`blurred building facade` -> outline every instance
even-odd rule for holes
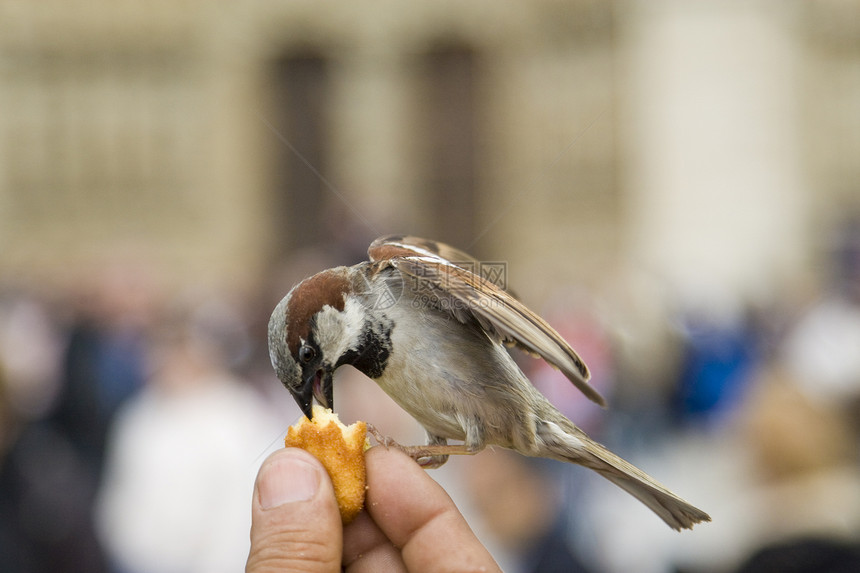
[[[839,0],[812,3],[636,1],[432,2],[185,1],[64,3],[2,0],[0,15],[0,274],[63,284],[110,256],[133,255],[147,261],[176,284],[207,282],[242,285],[260,280],[272,262],[300,247],[339,240],[360,243],[385,232],[411,232],[453,242],[486,258],[507,260],[519,291],[534,301],[556,283],[599,285],[600,278],[632,262],[682,290],[715,284],[747,297],[802,272],[817,272],[830,227],[842,214],[859,207],[857,152],[860,142],[860,2]]]

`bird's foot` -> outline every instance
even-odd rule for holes
[[[367,431],[373,436],[377,443],[387,448],[393,447],[403,452],[414,460],[423,468],[428,469],[434,469],[442,466],[448,459],[449,455],[473,455],[477,451],[464,445],[432,444],[421,446],[405,446],[398,443],[393,439],[384,435],[371,424],[367,423]]]
[[[378,444],[383,446],[386,448],[394,447],[399,448],[403,448],[394,439],[383,434],[371,423],[366,423],[366,427],[369,434],[370,433]]]

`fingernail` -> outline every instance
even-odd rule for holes
[[[319,486],[320,476],[317,468],[300,459],[286,457],[271,462],[262,469],[258,487],[260,504],[263,509],[270,509],[288,503],[306,501],[314,496]]]

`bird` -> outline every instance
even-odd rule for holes
[[[274,308],[268,326],[269,355],[276,374],[307,418],[312,419],[314,398],[325,408],[333,408],[333,372],[342,365],[351,365],[371,379],[426,430],[427,445],[403,448],[427,468],[442,466],[451,454],[476,454],[489,445],[508,448],[526,456],[547,458],[585,466],[632,494],[674,530],[691,529],[697,523],[710,521],[711,517],[593,439],[560,412],[527,378],[506,348],[512,346],[540,358],[561,371],[587,398],[605,407],[605,398],[589,383],[589,367],[571,347],[547,322],[517,299],[499,277],[484,273],[478,259],[444,243],[407,235],[389,235],[375,239],[368,248],[368,260],[349,267],[341,266],[321,271],[295,285]]]

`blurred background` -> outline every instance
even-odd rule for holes
[[[616,572],[857,571],[860,528],[860,62],[860,1],[533,0],[529,2],[202,0],[79,3],[0,0],[0,570],[12,572],[213,573],[241,570],[247,553],[250,499],[256,468],[300,414],[268,365],[265,331],[270,310],[295,282],[326,267],[359,262],[374,236],[405,232],[446,241],[486,261],[503,262],[509,284],[528,305],[542,313],[585,357],[611,409],[591,407],[560,374],[527,357],[520,364],[545,394],[587,431],[711,514],[714,522],[677,535],[627,494],[579,468],[489,451],[434,472],[506,570]],[[402,443],[423,441],[421,430],[360,374],[342,368],[335,392],[342,418],[369,420]]]

